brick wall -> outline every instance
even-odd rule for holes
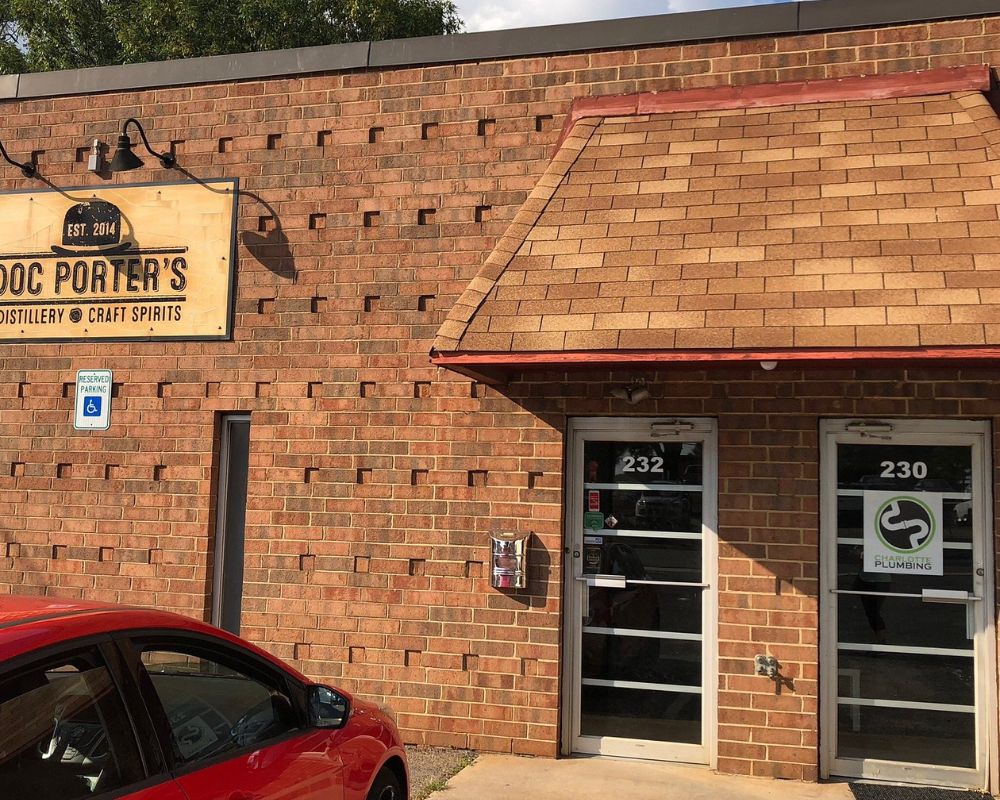
[[[201,617],[207,616],[220,412],[252,413],[243,633],[311,674],[393,702],[408,741],[547,755],[558,752],[563,432],[567,415],[631,412],[606,398],[608,375],[537,376],[497,390],[430,367],[426,356],[437,327],[541,175],[573,97],[877,73],[1000,61],[1000,17],[835,33],[657,47],[2,103],[5,143],[15,158],[33,152],[42,173],[60,188],[106,184],[86,171],[85,150],[95,136],[112,143],[124,118],[142,118],[155,146],[171,143],[183,168],[199,178],[240,177],[238,297],[232,343],[0,344],[0,564],[4,590],[147,603]],[[721,642],[720,769],[807,778],[816,777],[817,418],[822,415],[991,416],[999,397],[994,381],[961,373],[756,373],[737,371],[656,375],[656,401],[642,412],[717,416],[720,429]],[[532,529],[535,566],[528,591],[503,593],[488,589],[486,532],[493,527]],[[71,428],[72,381],[78,368],[113,368],[117,392],[110,431],[81,434]],[[778,655],[795,687],[778,696],[749,672],[749,658],[763,648]],[[146,169],[117,181],[175,180],[149,158]],[[0,182],[4,190],[39,187],[4,168]]]

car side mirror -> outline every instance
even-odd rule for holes
[[[336,729],[343,726],[348,718],[350,709],[348,699],[331,688],[323,685],[309,685],[307,695],[309,722],[310,726],[318,728]]]

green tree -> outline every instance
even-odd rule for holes
[[[0,48],[0,73],[33,72],[174,59],[340,43],[456,33],[464,27],[452,0],[8,0],[0,2]]]
[[[26,61],[24,54],[18,46],[18,29],[13,19],[10,8],[0,6],[0,74],[8,74],[26,71]]]

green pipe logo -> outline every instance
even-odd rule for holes
[[[937,532],[934,516],[930,509],[923,501],[907,496],[900,496],[889,499],[881,505],[875,515],[874,528],[879,540],[891,551],[906,555],[912,555],[925,549],[933,540]]]

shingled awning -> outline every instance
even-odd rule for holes
[[[554,158],[511,225],[441,326],[431,355],[434,363],[481,377],[515,369],[653,365],[680,361],[986,358],[1000,358],[1000,120],[990,103],[989,69],[966,67],[887,76],[675,92],[586,100],[575,105]]]

